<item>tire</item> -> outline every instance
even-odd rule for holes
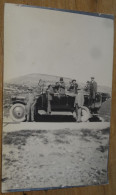
[[[82,112],[81,116],[82,114],[81,119],[82,122],[86,122],[90,119],[88,118],[91,118],[91,116],[90,112],[88,108],[84,106],[80,107],[82,108]],[[76,112],[74,110],[73,115],[73,116],[76,120]]]
[[[10,117],[11,117],[13,121],[17,122],[21,122],[25,121],[26,117],[26,110],[25,105],[24,105],[20,103],[17,103],[13,105],[10,109]]]
[[[90,112],[88,108],[84,106],[80,107],[82,108],[82,115],[81,120],[82,122],[86,122],[90,119],[88,118],[91,118],[91,116]]]

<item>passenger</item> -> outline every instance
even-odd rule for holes
[[[73,94],[77,94],[78,83],[77,85],[76,80],[77,79],[73,79],[71,83],[70,84],[69,91],[75,93]]]
[[[44,92],[45,83],[41,78],[38,83],[38,94],[39,94]]]
[[[59,93],[59,86],[60,86],[59,82],[56,82],[54,89],[55,94],[56,93]]]
[[[86,91],[88,96],[87,97],[87,105],[89,108],[90,104],[90,81],[87,81],[85,86],[84,89]]]
[[[59,87],[59,94],[61,95],[65,95],[65,84],[62,77],[60,78]]]
[[[90,93],[90,81],[87,81],[84,89],[85,89],[86,92]]]
[[[47,114],[51,114],[51,102],[53,98],[54,93],[52,85],[49,85],[47,91],[47,98],[48,102],[47,107]]]
[[[31,121],[33,122],[34,120],[34,115],[35,107],[35,103],[36,101],[35,96],[33,92],[33,89],[32,88],[28,88],[27,103],[26,108],[27,120],[28,122]]]
[[[90,107],[93,103],[95,108],[95,101],[97,90],[97,81],[96,83],[94,79],[96,78],[92,77],[91,76],[90,87],[90,92],[89,96],[90,102]]]
[[[79,87],[78,86],[77,93],[77,94],[75,98],[75,103],[76,117],[77,122],[81,122],[81,119],[82,107],[84,104],[84,97],[83,90]]]
[[[37,90],[36,90],[38,94],[41,94],[42,89],[41,88],[40,83],[38,83]]]

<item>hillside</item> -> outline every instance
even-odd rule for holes
[[[36,87],[41,79],[41,82],[45,84],[46,85],[51,84],[55,84],[55,82],[59,81],[60,77],[61,76],[46,75],[47,74],[32,73],[34,74],[30,74],[22,76],[15,78],[12,79],[6,82],[5,84],[10,84],[21,85],[21,86],[25,85],[29,87]],[[102,86],[98,85],[98,92],[110,93],[111,95],[111,88],[106,86]],[[62,77],[64,78],[64,82],[65,82],[67,86],[71,80],[71,78]],[[84,87],[85,85],[85,83],[77,83],[81,86]]]
[[[35,73],[36,74],[31,74],[18,77],[19,78],[14,78],[8,81],[7,83],[11,84],[15,84],[13,83],[20,85],[24,85],[33,86],[37,85],[40,79],[43,81],[47,82],[48,83],[54,83],[58,81],[59,81],[60,77],[61,76],[56,76],[43,74]],[[64,78],[64,80],[66,83],[70,83],[68,82],[72,79],[68,78]]]

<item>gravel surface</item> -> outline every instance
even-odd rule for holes
[[[17,129],[12,131],[12,125],[7,125],[3,134],[3,142],[2,165],[2,191],[4,192],[10,190],[20,189],[41,188],[55,187],[74,186],[92,185],[103,184],[107,183],[107,161],[108,157],[109,137],[109,126],[106,122],[105,125],[99,125],[97,129],[92,123],[93,127],[89,128],[82,128],[82,124],[76,128],[76,126],[69,125],[64,128],[58,128],[54,131],[52,126],[51,130],[46,128],[41,129],[43,123],[41,123],[40,127],[32,129],[32,125],[30,122],[30,128],[26,128],[26,124],[23,130],[21,125]]]

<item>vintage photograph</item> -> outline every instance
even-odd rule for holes
[[[61,10],[6,3],[4,10],[4,76],[3,99],[3,121],[2,144],[2,192],[6,192],[49,189],[93,185],[108,184],[108,164],[109,142],[111,113],[112,79],[113,53],[114,25],[114,19],[112,15],[96,14],[65,10]]]

